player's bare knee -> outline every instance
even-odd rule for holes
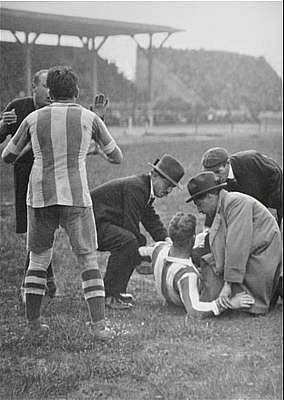
[[[77,257],[78,261],[81,271],[83,271],[87,269],[99,269],[97,258],[97,253],[95,252],[91,252],[93,253],[83,254],[77,254]]]
[[[38,254],[32,251],[30,253],[30,258],[29,269],[42,269],[47,270],[52,258],[52,248],[49,249],[44,251]]]

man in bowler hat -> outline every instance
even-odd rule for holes
[[[277,222],[280,227],[283,213],[282,186],[282,170],[276,161],[254,150],[241,151],[229,156],[227,149],[216,147],[208,150],[202,155],[202,166],[203,170],[214,172],[222,181],[227,182],[227,190],[240,192],[251,196],[255,198],[268,208],[276,209],[277,215]],[[206,221],[205,225],[210,226],[209,221]]]
[[[162,198],[169,195],[175,187],[182,189],[179,183],[184,174],[184,168],[175,158],[168,154],[164,154],[161,158],[151,165],[152,169],[149,173],[145,173],[113,180],[99,186],[94,189],[91,194],[97,227],[98,243],[98,250],[111,252],[108,260],[104,281],[106,296],[106,304],[109,308],[118,309],[130,309],[133,305],[133,296],[126,293],[128,282],[135,268],[142,260],[137,248],[146,244],[146,239],[140,231],[140,222],[155,241],[167,240],[168,232],[152,204],[155,198]]]
[[[223,182],[212,172],[208,171],[199,174],[190,179],[187,186],[190,196],[187,202],[193,201],[199,212],[209,216],[213,222],[209,232],[209,250],[213,259],[211,265],[217,282],[222,279],[222,287],[216,285],[216,294],[213,289],[214,284],[213,280],[211,286],[211,292],[215,299],[218,295],[224,308],[230,308],[230,300],[236,293],[244,291],[252,296],[255,301],[247,311],[254,314],[263,314],[269,311],[275,304],[279,295],[282,295],[282,278],[280,279],[282,264],[282,244],[280,231],[275,219],[265,206],[253,197],[237,192],[229,192],[223,189],[228,185]]]

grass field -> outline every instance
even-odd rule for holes
[[[21,282],[25,252],[25,236],[14,234],[14,221],[12,177],[12,166],[1,163],[1,259],[0,272],[1,276],[0,355],[0,399],[75,400],[262,400],[274,400],[282,398],[282,303],[278,303],[276,309],[266,316],[254,317],[239,313],[213,318],[196,319],[186,322],[184,310],[167,307],[156,294],[152,277],[139,275],[135,272],[130,282],[129,291],[135,294],[136,307],[128,312],[107,310],[107,316],[117,333],[117,338],[109,344],[95,343],[89,335],[85,326],[87,314],[80,286],[79,271],[64,233],[58,232],[54,255],[54,266],[59,288],[59,297],[51,301],[45,299],[42,309],[44,319],[51,327],[50,335],[43,341],[32,343],[22,335],[25,324],[23,308],[18,304],[17,291]],[[110,165],[100,158],[88,158],[88,174],[91,188],[112,178],[124,176],[149,170],[148,161],[152,161],[165,152],[173,154],[184,164],[186,172],[182,183],[186,185],[188,178],[199,171],[201,154],[208,148],[214,146],[224,146],[231,152],[253,148],[268,154],[281,163],[282,159],[281,136],[281,126],[262,133],[235,130],[229,134],[217,132],[198,137],[191,135],[178,135],[175,139],[168,134],[166,139],[159,135],[129,138],[125,136],[118,138],[125,156],[123,164],[119,166]],[[157,200],[156,207],[166,225],[171,216],[178,210],[196,213],[194,206],[184,203],[188,193],[175,190],[168,199]],[[99,255],[102,270],[104,270],[107,253]],[[202,227],[203,218],[198,216],[198,230]]]

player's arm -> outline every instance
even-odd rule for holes
[[[26,119],[24,119],[17,131],[16,133],[10,140],[4,149],[2,153],[2,159],[7,163],[13,163],[30,140],[29,131],[29,125]]]
[[[160,241],[153,244],[154,245],[144,246],[140,246],[138,249],[138,251],[141,257],[150,257],[152,260],[152,256],[155,249],[161,244],[167,242],[165,241]]]
[[[111,135],[108,129],[103,121],[96,115],[93,122],[92,138],[97,142],[99,146],[96,153],[102,155],[107,161],[112,163],[119,164],[123,161],[123,155],[121,150]]]
[[[185,307],[187,314],[192,315],[196,315],[196,311],[201,313],[206,312],[213,312],[215,316],[219,314],[226,309],[222,307],[219,302],[218,299],[214,301],[210,302],[201,302],[199,297],[198,286],[197,281],[198,283],[198,278],[197,274],[193,273],[188,273],[181,278],[177,283],[178,288],[181,299]]]

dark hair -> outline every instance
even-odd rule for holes
[[[56,66],[48,69],[47,82],[47,86],[49,89],[51,98],[59,100],[70,99],[78,96],[78,79],[77,75],[73,72],[71,67],[67,66]]]
[[[43,69],[38,71],[33,75],[32,82],[32,86],[35,87],[39,84],[40,80],[40,76],[44,73],[48,73],[48,70],[47,69]]]
[[[173,243],[173,245],[182,248],[185,244],[190,242],[193,238],[195,234],[196,228],[196,217],[192,214],[186,214],[182,212],[178,212],[178,213],[174,215],[169,224],[169,235]]]

